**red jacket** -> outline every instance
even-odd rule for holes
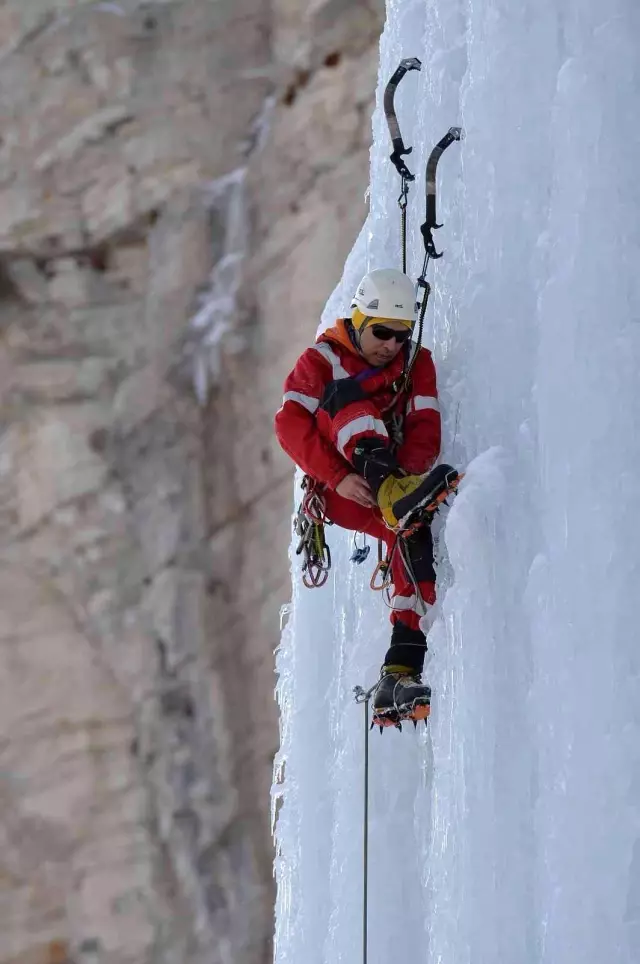
[[[351,340],[341,318],[317,339],[315,346],[304,351],[284,383],[285,393],[282,406],[275,417],[275,431],[282,447],[305,473],[334,490],[346,475],[353,472],[353,467],[340,453],[332,440],[331,416],[319,407],[326,385],[333,380],[356,376],[372,368],[357,351]],[[403,439],[396,453],[399,465],[407,472],[419,474],[428,471],[437,459],[441,443],[441,422],[437,398],[436,375],[431,353],[421,347],[411,371],[409,391],[399,398],[392,410],[403,416]],[[389,365],[374,370],[370,376],[361,381],[361,387],[381,413],[394,399],[393,385],[403,371],[404,352],[400,351]],[[391,411],[382,415],[385,423],[391,420]]]

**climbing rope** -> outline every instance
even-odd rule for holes
[[[364,781],[363,804],[363,910],[362,929],[363,951],[363,964],[367,964],[368,954],[368,847],[369,825],[369,736],[370,732],[369,717],[369,702],[378,685],[379,681],[366,691],[360,686],[354,687],[354,695],[356,703],[363,703],[365,712],[364,755]]]

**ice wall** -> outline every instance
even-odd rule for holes
[[[640,364],[640,129],[639,6],[632,0],[540,0],[533,2],[388,0],[371,169],[371,214],[324,316],[324,324],[346,310],[352,290],[366,268],[400,264],[397,175],[388,162],[389,142],[381,106],[383,87],[402,57],[420,55],[425,69],[404,79],[396,101],[405,141],[415,147],[408,166],[420,174],[411,194],[411,273],[416,277],[422,258],[418,228],[423,216],[424,160],[451,124],[463,124],[467,140],[450,148],[439,166],[439,212],[445,225],[436,237],[446,256],[431,269],[434,290],[425,342],[436,353],[445,426],[443,457],[468,471],[440,539],[440,617],[430,635],[428,673],[434,692],[430,731],[372,734],[369,964],[405,959],[433,964],[629,964],[640,960],[640,650],[637,627],[640,526],[638,399]],[[389,633],[384,606],[368,589],[369,569],[348,563],[352,535],[330,529],[334,579],[320,592],[302,589],[293,557],[293,606],[278,658],[282,737],[275,790],[278,854],[277,964],[344,964],[361,959],[363,719],[351,696],[352,685],[374,681]]]

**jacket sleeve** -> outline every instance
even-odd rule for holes
[[[322,436],[318,429],[315,415],[326,387],[332,378],[331,367],[315,349],[306,349],[285,381],[283,403],[275,417],[275,432],[281,447],[306,474],[334,489],[346,476],[355,470],[340,454],[336,448]]]
[[[427,349],[421,349],[413,369],[410,395],[407,404],[404,424],[403,441],[397,452],[398,461],[402,468],[409,473],[420,474],[429,471],[438,459],[441,445],[441,420],[437,392],[435,368],[431,354]]]

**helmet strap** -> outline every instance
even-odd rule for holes
[[[355,328],[351,319],[345,317],[345,327],[353,345],[360,354],[362,354],[360,340],[360,331]]]

